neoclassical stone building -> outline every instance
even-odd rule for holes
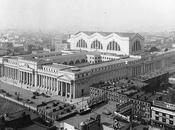
[[[69,42],[70,42],[71,49],[79,50],[94,51],[113,53],[120,55],[128,55],[139,54],[143,52],[144,43],[144,39],[140,34],[136,33],[125,33],[107,32],[79,32],[75,34],[70,36]]]
[[[131,78],[138,75],[154,71],[160,69],[164,69],[168,67],[173,64],[175,60],[174,56],[175,54],[175,50],[171,50],[164,52],[159,52],[152,54],[148,54],[142,53],[144,44],[144,38],[138,34],[122,33],[114,33],[107,35],[98,33],[90,34],[81,33],[71,36],[69,40],[71,43],[71,50],[59,52],[46,53],[34,54],[19,56],[8,56],[0,57],[0,77],[1,81],[8,83],[21,88],[48,94],[51,95],[57,95],[62,96],[69,99],[81,97],[83,95],[89,95],[89,86],[93,84],[102,81],[106,81],[110,80],[113,81],[128,77]],[[167,61],[171,58],[171,60]]]

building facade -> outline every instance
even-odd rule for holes
[[[102,81],[107,81],[109,80],[114,81],[122,79],[127,77],[129,78],[134,77],[138,75],[169,67],[174,61],[169,62],[168,63],[166,59],[174,57],[175,53],[175,50],[170,50],[165,52],[161,52],[153,54],[135,55],[130,55],[142,52],[143,45],[144,39],[138,34],[130,34],[118,33],[114,33],[107,35],[105,39],[102,35],[97,33],[87,36],[90,38],[87,46],[91,46],[89,43],[98,37],[102,38],[105,42],[104,44],[101,40],[101,44],[103,43],[103,48],[107,48],[116,49],[117,44],[113,42],[108,43],[115,38],[118,40],[119,36],[124,36],[125,43],[116,42],[120,45],[121,51],[111,51],[103,49],[97,49],[100,45],[97,41],[92,45],[95,49],[88,49],[76,51],[74,50],[77,44],[77,41],[80,37],[78,36],[88,37],[83,33],[79,33],[73,36],[68,40],[71,41],[71,51],[45,53],[33,54],[21,56],[6,56],[0,58],[1,76],[1,80],[19,87],[27,89],[33,91],[43,92],[47,94],[53,95],[57,95],[62,96],[66,98],[76,98],[80,97],[84,95],[88,95],[90,90],[89,86],[95,83]],[[135,40],[140,40],[140,45],[135,45]],[[80,47],[81,46],[86,46],[84,43],[78,43]],[[121,46],[126,43],[128,47]],[[136,52],[131,52],[133,47],[135,51]],[[107,43],[112,44],[108,47]],[[73,37],[77,37],[73,41]],[[91,51],[96,50],[95,53]],[[132,45],[132,39],[134,43]],[[128,35],[131,37],[126,37]]]
[[[153,103],[153,106],[151,108],[151,123],[154,127],[155,126],[159,128],[164,128],[166,130],[175,130],[175,112],[174,114],[175,109],[175,105],[170,103],[168,103],[161,101],[156,101],[156,99]]]
[[[120,55],[122,55],[139,54],[143,52],[144,44],[144,39],[140,34],[134,33],[124,33],[106,32],[79,32],[74,35],[71,35],[69,40],[71,48],[72,49],[78,50],[95,51],[113,53]]]

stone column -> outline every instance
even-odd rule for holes
[[[8,79],[9,71],[8,67],[6,67],[6,68],[6,76]]]
[[[57,89],[58,86],[58,82],[56,78],[55,79],[55,91],[58,95],[58,90],[57,92],[58,88]]]
[[[13,79],[13,68],[11,68],[11,79]]]
[[[9,68],[7,66],[7,78],[9,78]]]
[[[47,77],[45,76],[44,75],[45,82],[44,86],[45,84],[45,89],[47,89]]]
[[[51,82],[51,77],[49,77],[49,90],[51,90],[52,80]]]
[[[9,67],[9,78],[11,78],[11,72]]]
[[[52,78],[52,90],[54,93],[55,87],[55,78]]]
[[[7,77],[7,67],[5,67],[5,77]]]
[[[26,73],[22,72],[23,83],[25,83],[25,74]]]
[[[19,72],[19,81],[21,84],[21,71],[19,70],[18,74]]]
[[[26,84],[26,72],[23,72],[24,76],[24,84]]]
[[[27,72],[25,72],[25,82],[27,85]]]
[[[14,76],[13,78],[15,81],[16,77],[16,69],[13,69],[13,76]]]
[[[8,72],[8,77],[11,78],[10,68],[8,66],[9,74]]]
[[[17,73],[18,73],[17,76],[18,78],[17,79],[19,84],[21,82],[20,77],[20,70],[18,70]]]
[[[33,83],[34,77],[33,73],[32,71],[31,78],[31,82],[32,88],[34,85],[34,81]]]
[[[53,93],[54,87],[54,78],[52,76],[51,81],[52,79],[52,85],[51,90]]]
[[[37,78],[37,82],[38,80],[37,87],[40,87],[40,75],[38,73]]]
[[[59,93],[60,89],[60,84],[58,80],[59,79],[56,79],[56,83],[57,85],[56,86],[57,90],[57,94],[60,95]]]
[[[72,94],[74,99],[75,97],[75,84],[74,83],[72,87],[72,91],[73,93]]]
[[[7,73],[6,77],[8,78],[9,72],[9,70],[7,66],[6,68],[6,75]]]
[[[72,85],[70,83],[70,97],[69,97],[71,100],[72,96]]]
[[[49,78],[47,75],[47,90],[49,90],[50,85]]]
[[[47,90],[49,90],[50,85],[49,78],[47,75]]]
[[[44,74],[43,76],[43,83],[44,89],[46,86],[46,82]]]
[[[49,77],[49,90],[51,90],[51,85],[52,85],[51,81],[51,77]]]
[[[43,76],[41,74],[41,89],[43,86]]]
[[[4,65],[3,73],[3,77],[5,77],[5,71],[6,69]]]
[[[16,69],[16,80],[20,80],[18,78],[18,71],[20,70]]]
[[[11,78],[11,69],[9,67],[9,78]]]
[[[12,71],[13,75],[13,80],[15,80],[15,69],[13,67]]]
[[[25,83],[25,74],[26,73],[22,72],[23,83]]]
[[[30,83],[31,79],[30,74],[29,72],[29,86],[31,85],[31,81]]]
[[[28,71],[27,75],[28,79],[27,83],[28,81],[28,86],[30,84],[29,77],[30,77],[30,73]]]
[[[50,90],[52,90],[52,77],[50,77]]]
[[[67,99],[68,89],[68,83],[65,83],[65,96]]]
[[[42,87],[42,75],[40,75],[40,87]]]
[[[13,78],[13,68],[10,68],[10,74],[12,80]]]
[[[23,83],[23,72],[21,70],[21,83]]]
[[[37,77],[38,71],[37,73],[34,69],[33,72],[34,70],[33,81],[34,87],[37,87],[37,79],[38,81]]]
[[[54,78],[54,82],[55,80],[54,85],[54,90],[56,93],[57,82],[56,78]]]
[[[67,83],[67,96],[69,93],[69,99],[70,97],[70,83]]]
[[[39,73],[39,87],[41,87],[41,75]]]
[[[47,83],[47,76],[45,76],[45,85],[46,91],[48,86]]]
[[[28,72],[26,72],[26,83],[28,86],[29,81],[28,83]]]
[[[23,71],[21,71],[21,76],[22,82],[23,84]]]
[[[9,67],[7,67],[7,76],[9,79]]]
[[[60,80],[60,93],[62,97],[63,95],[63,84]]]

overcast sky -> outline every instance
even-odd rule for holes
[[[175,0],[0,0],[0,29],[11,28],[27,29],[42,30],[46,31],[49,30],[57,30],[66,32],[68,31],[70,32],[82,30],[105,31],[156,31],[175,30]]]

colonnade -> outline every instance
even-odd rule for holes
[[[30,72],[19,71],[19,81],[20,83],[32,86],[34,86],[34,75]]]
[[[14,80],[18,80],[18,69],[8,67],[4,67],[4,70],[2,75],[7,78],[13,79]]]
[[[150,72],[154,71],[159,68],[155,66],[157,65],[153,63],[148,63],[150,64],[145,64],[134,66],[133,65],[132,69],[131,73],[132,71],[132,76],[135,76]]]
[[[53,92],[57,94],[58,95],[63,96],[67,98],[71,98],[73,95],[72,96],[72,91],[71,84],[69,82],[61,81],[58,79],[57,78],[45,75],[37,74],[37,87],[48,91],[49,92]]]
[[[35,78],[35,76],[32,72],[22,71],[24,70],[18,70],[18,69],[5,66],[4,65],[3,77],[14,80],[14,81],[18,81],[18,83],[26,85],[33,87],[38,87],[40,89],[42,89],[48,92],[53,93],[57,95],[63,96],[67,98],[73,98],[73,93],[72,87],[70,82],[68,82],[62,81],[57,78],[45,75],[39,74],[35,75],[38,76]],[[36,86],[35,86],[35,82],[36,82]]]

